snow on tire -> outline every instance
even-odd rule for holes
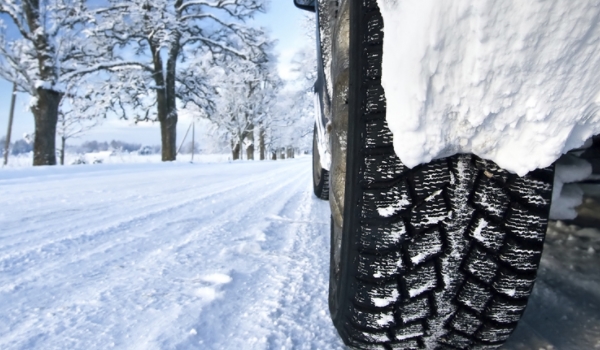
[[[350,20],[350,79],[348,148],[343,227],[332,227],[332,271],[330,279],[330,308],[335,326],[346,344],[358,348],[373,349],[494,348],[500,346],[512,332],[524,311],[534,283],[543,245],[552,192],[553,168],[541,169],[521,177],[502,170],[492,162],[470,155],[457,155],[407,169],[395,154],[386,120],[385,97],[381,86],[382,20],[375,0],[351,1]],[[334,255],[336,243],[340,252]]]

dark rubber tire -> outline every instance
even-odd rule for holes
[[[319,151],[317,145],[317,128],[315,123],[313,135],[313,147],[312,151],[313,169],[313,190],[315,195],[319,198],[323,200],[328,200],[329,196],[329,172],[321,167],[320,162]]]
[[[457,155],[409,169],[403,165],[393,150],[392,135],[387,126],[385,96],[380,82],[383,32],[383,23],[376,0],[351,1],[349,120],[343,227],[336,227],[332,219],[332,266],[330,278],[330,309],[333,322],[346,345],[363,349],[484,349],[499,347],[510,335],[524,311],[535,280],[543,246],[552,192],[553,168],[540,169],[521,177],[502,170],[492,162],[470,155]],[[339,262],[333,257],[336,231],[341,235]]]

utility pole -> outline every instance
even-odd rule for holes
[[[177,151],[176,154],[179,154],[181,149],[183,146],[189,132],[192,126],[192,124],[190,124],[180,145],[180,146]]]
[[[195,150],[195,122],[193,122],[192,127],[192,151],[191,162],[193,163],[194,156]]]
[[[6,166],[8,161],[10,141],[11,139],[12,126],[14,113],[14,109],[16,97],[16,87],[17,87],[16,83],[13,83],[13,87],[11,101],[9,116],[8,127],[6,138],[6,140],[4,150],[4,160],[3,165]]]

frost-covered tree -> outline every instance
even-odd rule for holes
[[[30,105],[35,120],[34,165],[56,165],[55,146],[55,136],[59,105],[64,93],[64,82],[79,69],[78,60],[83,52],[76,29],[85,21],[81,13],[85,11],[84,1],[76,0],[0,0],[0,13],[5,15],[0,20],[0,75],[7,80],[16,83],[19,91],[28,93],[33,97]]]
[[[114,75],[106,89],[119,99],[126,98],[127,104],[123,109],[123,115],[132,109],[136,120],[156,120],[160,122],[163,161],[175,160],[176,155],[176,127],[178,119],[178,102],[181,107],[193,102],[206,113],[212,108],[211,97],[214,91],[207,78],[207,72],[213,65],[215,60],[230,57],[252,60],[262,56],[262,47],[267,41],[263,31],[243,23],[259,11],[264,11],[268,0],[108,0],[110,6],[99,12],[98,25],[92,32],[94,40],[104,45],[105,51],[115,59],[126,61],[134,59],[140,64],[135,70],[113,70]],[[112,104],[117,106],[122,102]]]
[[[276,96],[276,92],[280,86],[280,80],[274,65],[275,61],[274,57],[265,57],[264,61],[257,64],[248,60],[230,59],[222,64],[220,69],[215,69],[211,71],[213,84],[218,86],[216,90],[217,94],[215,112],[207,115],[207,118],[217,125],[229,138],[233,160],[240,159],[241,153],[245,147],[247,159],[254,159],[255,145],[255,133],[258,133],[260,158],[264,160],[265,146],[265,138],[266,128],[270,121],[270,111]]]
[[[282,151],[284,157],[290,157],[293,153],[289,150],[300,149],[307,149],[311,146],[314,121],[314,86],[317,76],[315,49],[311,46],[306,46],[300,48],[293,57],[291,70],[295,77],[290,80],[286,81],[285,87],[278,92],[278,96],[274,100],[278,102],[273,105],[270,118],[267,144],[273,150],[272,155],[280,158]]]
[[[9,81],[17,84],[18,91],[28,93],[32,98],[30,106],[35,122],[35,133],[33,165],[56,165],[55,140],[59,107],[69,84],[76,84],[75,80],[89,73],[104,69],[110,69],[124,64],[124,62],[109,62],[104,59],[104,52],[99,50],[98,46],[87,40],[85,36],[86,28],[98,12],[87,9],[85,0],[0,0],[0,13],[4,15],[0,19],[0,76]]]
[[[64,166],[65,149],[67,140],[79,137],[84,133],[92,129],[100,123],[100,117],[105,116],[104,106],[101,104],[95,104],[91,94],[78,94],[76,90],[75,92],[65,94],[61,102],[58,114],[57,133],[61,143],[59,152],[60,156],[60,164]]]

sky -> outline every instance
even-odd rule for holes
[[[271,37],[277,40],[275,52],[279,55],[278,69],[282,78],[287,79],[291,78],[290,67],[290,62],[296,50],[306,45],[312,45],[305,36],[302,22],[303,16],[308,13],[294,7],[293,0],[272,0],[266,14],[258,14],[253,21],[261,26],[266,27]],[[158,123],[140,123],[136,125],[131,121],[113,119],[104,119],[100,125],[78,138],[66,141],[71,144],[76,145],[88,140],[108,141],[117,140],[133,143],[139,143],[147,145],[160,145],[160,129]],[[11,141],[21,139],[25,133],[32,133],[34,129],[33,115],[28,109],[30,98],[28,94],[18,94],[15,107],[15,111]],[[12,84],[0,78],[0,137],[6,135],[12,88]],[[178,124],[178,144],[182,139],[191,122],[190,117],[185,113],[180,113]]]

